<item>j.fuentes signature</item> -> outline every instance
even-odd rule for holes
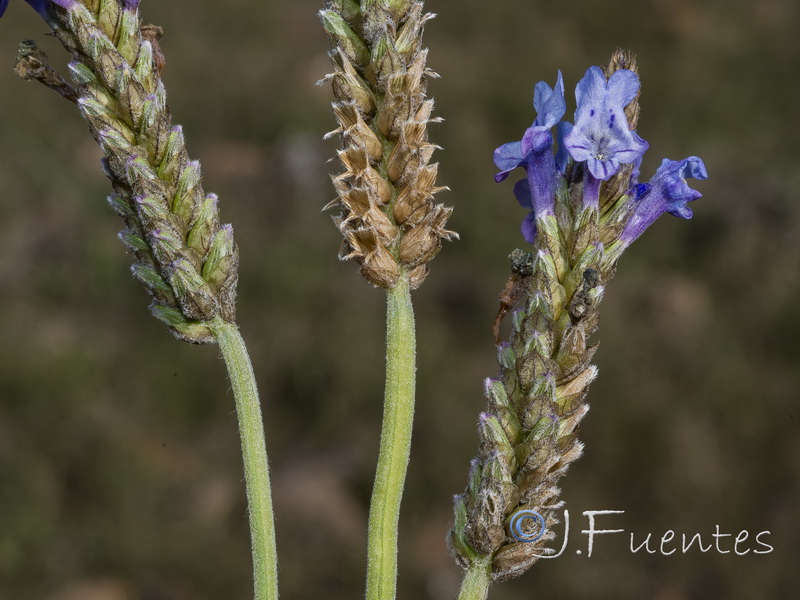
[[[719,524],[715,524],[712,532],[688,534],[667,530],[660,537],[651,533],[644,535],[630,532],[630,553],[645,552],[649,554],[660,554],[666,557],[680,551],[684,554],[695,550],[705,553],[713,550],[720,554],[734,553],[739,556],[743,556],[751,552],[755,554],[769,554],[775,549],[766,541],[771,531],[762,531],[752,535],[748,530],[742,530],[735,534],[722,532]],[[542,516],[529,509],[517,512],[512,519],[511,535],[520,542],[531,542],[540,538],[545,529],[545,522]],[[598,529],[596,516],[623,515],[624,510],[599,510],[581,512],[588,519],[588,529],[582,529],[581,533],[587,536],[587,557],[592,556],[596,536],[625,533],[625,529]],[[570,528],[569,511],[564,509],[564,533],[561,548],[555,553],[542,555],[541,558],[555,558],[561,556],[567,548]],[[575,554],[582,554],[582,549],[577,549]]]

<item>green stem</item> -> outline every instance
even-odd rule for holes
[[[277,578],[277,558],[272,503],[263,424],[258,393],[251,363],[243,340],[236,325],[227,323],[218,317],[209,324],[222,352],[229,375],[234,394],[240,430],[248,505],[254,573],[255,600],[278,600]]]
[[[415,379],[415,324],[408,280],[405,274],[395,287],[387,291],[387,368],[383,422],[378,463],[369,516],[368,543],[367,600],[394,600],[396,593],[398,522],[404,482],[409,460],[414,407]]]
[[[491,556],[481,556],[473,561],[469,567],[462,582],[461,588],[459,593],[458,600],[486,600],[490,584],[491,560]]]

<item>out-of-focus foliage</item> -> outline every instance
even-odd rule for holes
[[[508,187],[494,185],[491,151],[530,126],[532,85],[562,69],[569,89],[590,64],[603,64],[615,46],[630,47],[639,55],[643,92],[639,133],[651,144],[642,175],[647,180],[662,158],[697,154],[711,174],[690,223],[664,217],[626,253],[606,296],[601,324],[600,375],[589,396],[593,408],[581,428],[588,451],[564,479],[564,496],[573,516],[573,540],[565,554],[492,591],[494,600],[533,598],[790,598],[799,557],[800,443],[796,434],[800,383],[800,143],[798,5],[790,0],[545,2],[516,0],[431,2],[427,7],[440,15],[426,30],[431,66],[444,77],[429,86],[445,122],[430,134],[445,150],[437,155],[462,241],[446,245],[415,298],[419,331],[419,405],[401,529],[400,598],[452,599],[461,574],[443,547],[454,493],[462,489],[475,444],[483,377],[495,374],[491,325],[522,215]],[[99,155],[75,109],[46,89],[17,80],[11,71],[17,41],[35,36],[58,63],[64,57],[35,14],[19,5],[0,24],[0,541],[0,597],[24,600],[208,600],[249,597],[251,587],[247,522],[234,408],[217,350],[178,344],[152,317],[115,232],[122,226],[103,200],[109,188],[98,167]],[[165,77],[175,121],[184,125],[191,154],[203,162],[206,188],[219,194],[223,221],[233,223],[242,258],[238,315],[261,385],[274,481],[282,591],[285,598],[353,598],[362,594],[366,515],[378,440],[383,378],[383,294],[366,286],[352,265],[337,262],[338,232],[320,208],[334,195],[327,178],[335,145],[320,140],[334,126],[329,89],[312,85],[329,70],[317,2],[198,1],[190,12],[180,2],[142,2],[144,19],[164,26]],[[771,531],[772,554],[630,554],[627,534],[702,533],[709,540],[716,524],[726,533]],[[592,558],[586,558],[583,510],[626,510],[599,526],[624,528],[627,533],[597,538]]]

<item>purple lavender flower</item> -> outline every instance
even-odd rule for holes
[[[554,89],[543,81],[536,84],[534,91],[534,105],[537,115],[532,126],[527,129],[521,141],[508,143],[495,149],[494,162],[501,171],[495,177],[495,181],[500,182],[506,179],[509,173],[517,167],[522,167],[526,172],[528,178],[517,183],[514,189],[515,195],[522,206],[531,210],[522,225],[522,234],[528,242],[533,243],[535,238],[535,221],[537,216],[541,217],[553,213],[555,189],[556,163],[553,154],[553,138],[550,129],[559,122],[566,109],[562,75],[559,70]]]
[[[632,163],[647,150],[648,144],[634,132],[629,130],[623,108],[636,97],[639,87],[639,81],[636,74],[626,69],[618,70],[607,80],[600,68],[593,66],[588,69],[576,88],[577,108],[575,114],[575,126],[564,138],[565,146],[575,161],[586,162],[590,173],[596,179],[607,180],[618,171],[620,164]]]
[[[695,155],[679,161],[664,159],[650,182],[636,185],[634,189],[635,195],[633,213],[619,238],[626,247],[636,239],[660,216],[666,212],[685,219],[691,219],[693,212],[686,204],[701,197],[701,193],[690,188],[685,178],[707,179],[707,172],[703,161]]]
[[[25,0],[42,18],[47,19],[47,15],[49,8],[50,0]],[[9,0],[0,0],[0,18],[4,15],[9,3]]]

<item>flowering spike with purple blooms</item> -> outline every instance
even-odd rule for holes
[[[649,183],[638,184],[641,159],[648,146],[634,131],[639,115],[639,82],[634,55],[618,50],[606,68],[591,67],[576,88],[575,125],[559,121],[565,109],[560,75],[555,90],[543,83],[537,84],[534,105],[539,115],[520,141],[503,145],[495,151],[495,163],[501,170],[494,179],[501,182],[512,169],[522,165],[528,176],[512,189],[520,205],[529,211],[522,225],[522,236],[535,247],[528,254],[518,249],[511,252],[511,273],[500,295],[500,306],[493,329],[498,351],[499,375],[485,386],[488,407],[479,420],[479,453],[470,470],[467,489],[455,499],[455,522],[448,541],[457,561],[469,571],[465,580],[482,593],[460,596],[461,600],[483,599],[489,584],[517,577],[540,558],[555,551],[546,544],[555,537],[550,528],[561,519],[556,485],[570,463],[580,457],[583,447],[578,440],[578,426],[588,409],[585,398],[598,369],[590,364],[595,347],[590,341],[597,328],[600,302],[623,250],[665,211],[686,219],[693,214],[686,204],[701,195],[686,184],[686,178],[706,179],[704,162],[695,156],[679,161],[665,160]],[[530,513],[542,519],[537,539],[521,539],[508,524]],[[507,342],[499,336],[503,317],[519,304],[523,306],[514,311]],[[555,125],[558,150],[554,157],[550,128]]]

